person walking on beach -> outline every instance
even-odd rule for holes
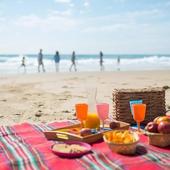
[[[24,71],[26,74],[26,67],[25,60],[25,56],[22,57],[22,58],[20,67],[24,67]]]
[[[99,60],[100,66],[100,71],[103,71],[104,70],[103,61],[104,63],[103,58],[103,52],[101,50],[99,55],[100,57],[100,62]]]
[[[75,52],[74,50],[71,57],[71,61],[72,63],[69,69],[69,71],[71,71],[73,66],[74,66],[74,70],[77,71],[76,67],[75,58],[76,60]]]
[[[117,61],[118,69],[116,70],[120,71],[120,56],[117,57]]]
[[[40,51],[38,55],[38,72],[40,72],[40,66],[42,66],[43,73],[44,71],[45,73],[44,63],[43,62],[43,58],[42,49],[40,49]]]
[[[60,56],[58,51],[57,50],[55,56],[54,54],[54,58],[56,70],[57,73],[59,70],[59,68]]]
[[[119,66],[120,62],[120,56],[118,56],[117,59],[117,63]]]

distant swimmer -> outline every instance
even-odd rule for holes
[[[74,66],[74,70],[77,71],[76,67],[76,63],[75,62],[76,58],[75,51],[73,51],[71,58],[71,63],[72,63],[69,69],[69,71],[71,71],[73,66]]]
[[[99,60],[100,66],[100,71],[103,71],[104,70],[103,61],[104,63],[103,58],[103,52],[101,50],[99,55],[100,57],[100,62]]]
[[[43,58],[42,49],[40,49],[40,51],[38,55],[38,72],[40,72],[40,66],[42,66],[43,73],[44,71],[45,73],[44,63],[43,62]]]
[[[59,68],[60,56],[58,51],[57,50],[55,56],[54,54],[54,58],[56,70],[57,73],[59,70]]]

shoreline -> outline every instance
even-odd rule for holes
[[[17,75],[10,75],[0,76],[1,79],[0,84],[0,91],[1,95],[0,104],[0,125],[10,125],[23,122],[30,122],[34,123],[41,122],[51,122],[56,120],[73,119],[75,118],[74,114],[75,112],[74,105],[79,102],[87,102],[87,89],[90,87],[97,87],[97,102],[106,102],[110,104],[110,113],[112,113],[112,92],[114,88],[134,88],[132,89],[155,87],[161,87],[165,86],[170,87],[170,70],[157,70],[155,71],[115,71],[93,72],[70,72],[48,73],[27,74]],[[166,90],[166,106],[169,107],[170,105],[170,90]]]
[[[92,54],[86,55],[81,55],[77,54],[76,57],[75,63],[78,71],[83,72],[90,71],[94,72],[99,71],[104,67],[105,72],[106,71],[120,71],[118,70],[125,71],[139,71],[146,70],[144,71],[151,70],[170,70],[170,56],[168,55],[155,54],[155,55],[134,54],[126,55],[117,55],[113,54],[109,55],[105,54],[103,56],[103,65],[101,69],[100,60],[99,54],[93,55]],[[12,57],[8,56],[4,57],[0,54],[0,74],[21,74],[25,71],[25,67],[21,67],[22,63],[23,55]],[[26,70],[27,74],[36,74],[38,70],[37,53],[36,55],[30,56],[29,57],[24,55],[25,57],[25,62]],[[44,54],[43,62],[44,64],[45,70],[50,73],[55,72],[56,70],[54,59],[54,55],[46,55]],[[71,53],[70,56],[64,55],[60,55],[59,70],[62,72],[69,72],[69,69],[72,63],[71,62]]]

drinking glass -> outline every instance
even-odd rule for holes
[[[82,128],[83,126],[83,120],[84,122],[87,118],[88,108],[88,104],[84,103],[79,103],[75,105],[76,111],[76,115],[77,119],[81,122]]]
[[[108,118],[109,110],[109,104],[105,103],[100,103],[96,105],[97,111],[99,117],[102,122],[102,126],[104,130],[104,121]]]
[[[138,100],[131,100],[129,101],[131,113],[133,115],[132,105],[135,104],[142,104],[143,102],[144,101],[140,99]]]
[[[146,104],[132,104],[133,116],[134,119],[137,123],[138,128],[138,132],[142,131],[140,129],[140,122],[142,122],[144,120],[145,116],[146,108]]]

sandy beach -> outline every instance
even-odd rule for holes
[[[29,74],[15,75],[1,76],[0,87],[0,125],[10,125],[23,122],[51,122],[57,120],[71,119],[75,119],[75,112],[74,107],[75,103],[82,102],[87,102],[87,89],[90,87],[97,87],[97,102],[108,102],[110,105],[110,113],[112,113],[112,92],[114,88],[134,88],[157,87],[170,86],[170,70],[168,71],[130,71],[125,72],[121,71],[109,72],[91,72],[53,73]],[[170,106],[170,90],[166,90],[166,107],[169,108]]]

